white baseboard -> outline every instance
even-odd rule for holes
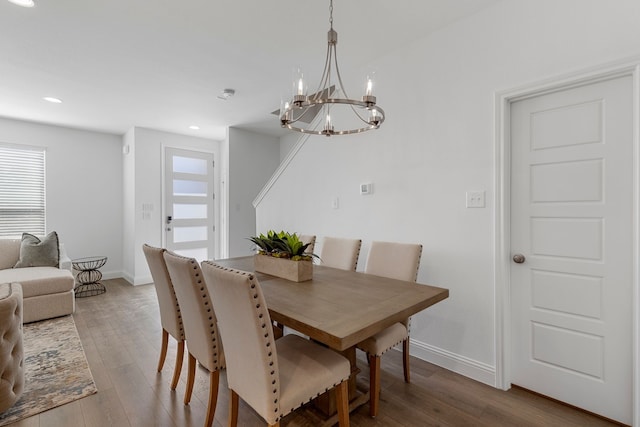
[[[121,278],[125,280],[130,284],[137,286],[138,285],[148,284],[153,283],[152,275],[138,277],[134,277],[130,274],[122,271],[104,271],[102,278],[106,280],[110,279],[114,279]]]
[[[410,339],[410,354],[418,358],[465,376],[488,385],[495,387],[496,379],[495,367],[489,365],[433,346],[422,342]]]
[[[413,339],[411,339],[411,347],[410,351],[411,355],[449,370],[494,387],[496,386],[496,376],[495,367],[448,351]],[[135,286],[154,282],[151,276],[133,277],[129,274],[117,271],[103,272],[103,279],[122,278]],[[287,328],[288,333],[295,332]]]
[[[145,276],[135,277],[135,278],[131,283],[136,286],[139,285],[154,283],[151,275],[147,275],[149,276]]]
[[[119,277],[124,279],[125,280],[130,284],[132,284],[134,283],[134,279],[132,275],[128,273],[122,271]],[[115,276],[114,278],[116,278]]]
[[[102,274],[102,278],[106,280],[111,279],[121,278],[123,277],[123,273],[120,271],[103,271]]]

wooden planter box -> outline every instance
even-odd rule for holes
[[[255,271],[297,282],[307,281],[312,279],[313,271],[313,265],[312,261],[294,261],[283,258],[278,258],[266,255],[261,255],[259,254],[254,256],[254,267]]]

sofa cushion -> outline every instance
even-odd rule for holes
[[[20,248],[20,258],[13,268],[36,267],[45,266],[58,267],[60,254],[58,237],[56,232],[52,231],[41,239],[29,233],[23,233]]]
[[[21,268],[0,270],[0,283],[16,282],[21,284],[24,298],[40,295],[52,294],[71,291],[74,287],[74,278],[70,271],[59,269],[55,267],[32,267],[30,268]]]
[[[66,315],[74,313],[75,309],[75,299],[73,290],[69,292],[36,296],[24,299],[23,306],[23,323],[28,323],[52,318]]]
[[[12,268],[17,263],[19,259],[20,245],[20,240],[16,239],[0,239],[0,270],[3,269]]]

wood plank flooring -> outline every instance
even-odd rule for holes
[[[164,370],[157,374],[156,369],[161,341],[161,331],[157,302],[153,285],[133,286],[120,279],[103,281],[108,291],[102,295],[79,299],[74,317],[98,390],[96,394],[12,424],[12,427],[137,426],[144,427],[159,426],[202,427],[205,415],[208,392],[208,375],[202,368],[198,368],[192,401],[188,407],[183,404],[186,375],[186,359],[178,389],[174,393],[169,389],[176,353],[176,343],[171,339]],[[411,359],[411,385],[403,382],[401,352],[390,351],[382,359],[380,415],[375,419],[368,417],[368,406],[364,405],[351,414],[351,426],[610,426],[615,424],[520,389],[501,391],[415,358]],[[317,426],[322,419],[310,408],[304,408],[283,419],[282,426]],[[225,372],[220,375],[220,390],[214,426],[221,427],[227,424],[228,398]],[[239,412],[239,427],[265,426],[264,422],[242,401]],[[367,366],[363,355],[359,354],[358,364],[362,370],[359,386],[367,387]]]

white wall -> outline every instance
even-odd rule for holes
[[[280,144],[278,138],[267,136],[236,128],[228,128],[228,192],[229,256],[231,257],[251,254],[252,245],[246,238],[256,234],[256,215],[253,201],[280,163]]]
[[[311,137],[257,208],[257,229],[277,228],[318,234],[320,250],[323,235],[363,238],[359,269],[363,268],[370,241],[379,239],[424,244],[419,281],[449,288],[450,298],[415,316],[412,325],[413,354],[493,385],[495,379],[494,292],[494,125],[494,97],[497,92],[634,55],[640,55],[640,3],[636,0],[599,1],[595,0],[507,0],[377,60],[378,87],[377,96],[388,117],[381,130],[355,136],[330,138]],[[465,209],[465,191],[486,190],[486,209]],[[358,185],[365,182],[373,182],[374,195],[359,196]],[[331,198],[340,199],[340,209],[331,209]]]
[[[108,256],[108,263],[101,269],[105,278],[120,277],[122,269],[121,241],[122,219],[122,175],[121,140],[119,136],[15,120],[0,118],[0,142],[46,147],[46,220],[47,232],[56,230],[71,259],[96,255]]]
[[[219,141],[193,137],[136,127],[125,134],[124,143],[130,146],[128,155],[125,155],[124,208],[124,217],[125,230],[131,230],[132,234],[125,237],[122,251],[129,257],[124,275],[127,280],[135,285],[153,282],[142,249],[144,242],[157,247],[162,245],[163,227],[162,193],[163,189],[163,152],[165,147],[173,147],[214,153],[214,161],[219,158]],[[143,204],[152,205],[151,218],[143,221],[142,210]],[[219,178],[217,168],[214,168],[214,186],[218,186]]]
[[[302,137],[302,134],[295,132],[291,132],[279,138],[280,144],[280,161],[282,162],[287,156],[291,150],[296,144],[298,140]]]

